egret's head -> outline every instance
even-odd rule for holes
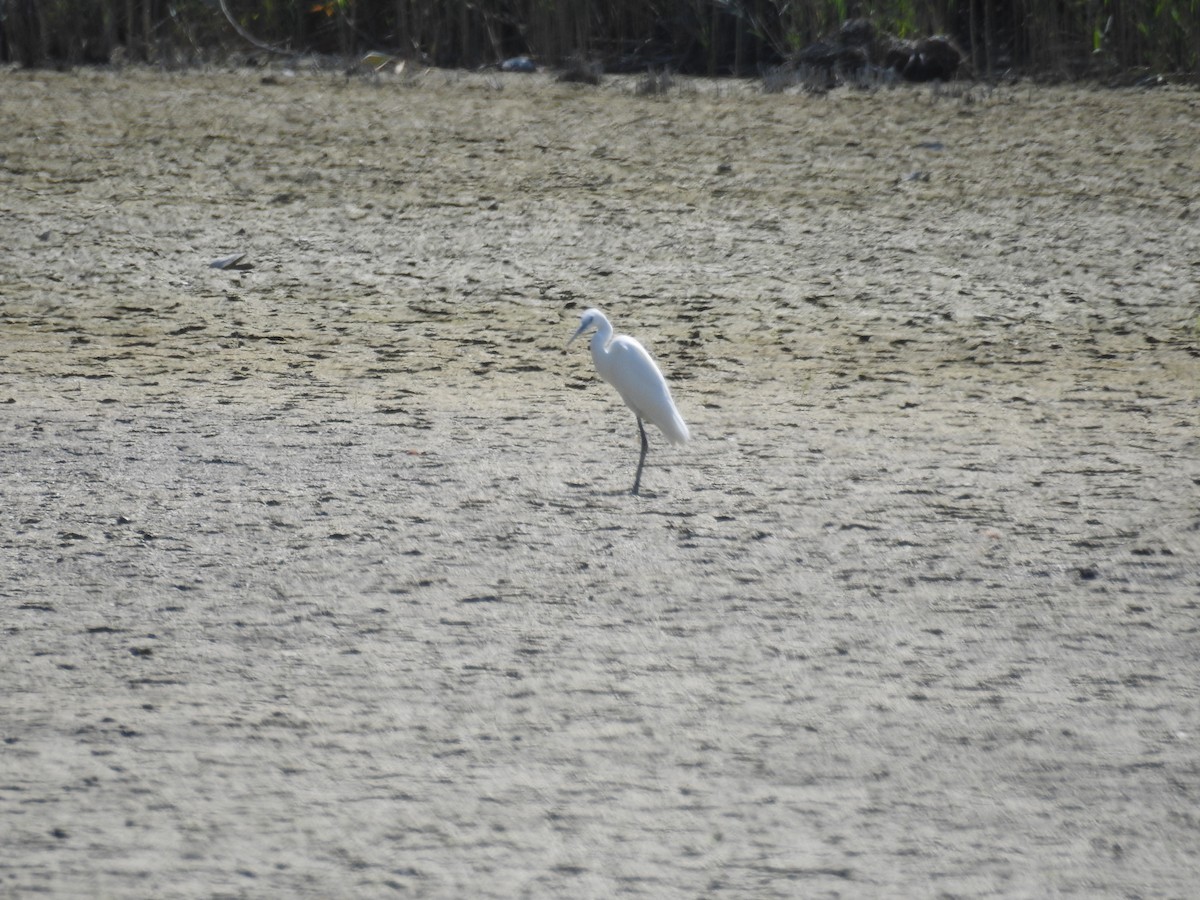
[[[594,308],[590,308],[583,313],[581,317],[581,323],[579,327],[569,340],[567,346],[568,346],[577,338],[591,330],[599,326],[600,322],[605,320],[603,314],[598,310]]]

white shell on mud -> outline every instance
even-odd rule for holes
[[[247,255],[243,252],[220,258],[210,261],[209,266],[216,269],[226,269],[235,265],[243,259]]]

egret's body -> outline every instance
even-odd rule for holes
[[[615,335],[610,321],[598,309],[589,309],[582,314],[580,326],[567,344],[594,328],[595,332],[590,342],[590,349],[598,374],[615,388],[636,416],[641,440],[641,453],[632,493],[637,494],[648,447],[648,442],[643,422],[648,421],[659,428],[670,443],[679,444],[689,440],[689,429],[675,406],[666,380],[647,350],[634,338],[624,335]]]

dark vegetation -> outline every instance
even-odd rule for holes
[[[883,0],[867,7],[838,0],[435,0],[0,0],[0,60],[31,66],[143,61],[173,66],[215,60],[237,52],[247,61],[270,54],[351,56],[374,50],[439,66],[472,68],[526,55],[543,65],[564,65],[573,60],[603,72],[671,71],[707,75],[756,75],[781,66],[813,65],[813,54],[832,53],[832,61],[817,59],[816,68],[881,67],[908,77],[945,77],[944,60],[923,72],[931,54],[957,47],[966,70],[983,77],[1015,72],[1053,78],[1112,77],[1133,72],[1196,79],[1200,74],[1200,0]],[[875,32],[865,43],[848,42],[842,24],[853,19],[869,19]],[[938,46],[922,48],[916,42],[938,36]]]

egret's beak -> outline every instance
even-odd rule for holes
[[[580,326],[577,330],[567,342],[566,347],[569,347],[574,340],[582,335],[588,326],[589,324],[585,323],[580,325]]]

